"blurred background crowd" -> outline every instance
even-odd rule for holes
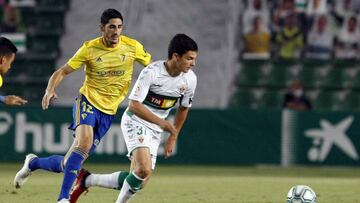
[[[341,59],[357,59],[359,56],[360,26],[358,21],[360,8],[360,0],[280,0],[276,1],[272,0],[247,0],[245,8],[242,14],[241,29],[243,40],[242,57],[246,59],[253,58],[267,58],[271,57],[292,58],[297,58],[302,57],[318,59],[330,59],[333,57]]]
[[[8,74],[5,80],[6,85],[0,90],[3,94],[17,94],[26,98],[33,104],[39,104],[51,73],[66,62],[76,51],[83,41],[99,36],[98,23],[98,16],[104,8],[112,7],[117,8],[125,15],[125,26],[124,33],[141,41],[156,60],[165,57],[166,47],[164,41],[180,31],[193,37],[199,44],[200,52],[195,70],[199,77],[195,107],[212,108],[283,109],[293,83],[300,83],[302,96],[306,97],[313,110],[348,111],[360,111],[360,73],[359,69],[360,45],[360,0],[230,0],[216,1],[200,0],[196,1],[186,0],[169,1],[165,0],[134,0],[128,1],[106,0],[99,5],[98,0],[0,0],[1,35],[9,38],[17,45],[19,52],[13,68]],[[55,105],[70,106],[83,79],[83,72],[76,73],[59,87],[60,98]],[[140,69],[135,68],[135,78]]]

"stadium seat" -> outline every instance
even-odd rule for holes
[[[238,90],[233,96],[231,100],[230,101],[229,108],[254,108],[256,104],[256,98],[254,93],[250,90]]]
[[[321,70],[320,68],[310,67],[304,66],[299,73],[299,79],[303,85],[305,87],[303,88],[309,89],[318,87],[322,78],[321,75]]]
[[[334,67],[337,68],[350,68],[354,67],[357,63],[357,61],[356,60],[348,59],[338,60],[340,59],[336,60],[333,63]]]
[[[325,60],[308,59],[304,59],[300,61],[302,67],[320,68],[324,67],[329,65],[329,62]]]
[[[35,27],[37,21],[37,17],[35,9],[32,7],[22,7],[20,8],[21,18],[22,22],[28,30],[33,27]]]
[[[341,102],[337,91],[321,91],[316,97],[314,101],[314,109],[319,110],[324,110],[331,111],[336,110],[339,108],[338,106],[340,103]]]
[[[47,81],[43,80],[44,81],[39,81],[27,82],[22,82],[24,81],[17,82],[11,81],[13,82],[6,82],[0,90],[1,94],[4,95],[8,95],[12,94],[20,96],[26,99],[27,99],[30,104],[39,104],[39,102],[42,98],[47,85]]]
[[[71,0],[38,0],[37,6],[38,4],[38,6],[47,7],[61,7],[68,8],[70,2],[69,1]]]
[[[60,33],[55,31],[41,31],[33,33],[28,34],[28,41],[27,39],[28,45],[28,49],[29,49],[34,52],[38,53],[57,54],[59,53],[59,45]]]
[[[47,7],[45,8],[39,8],[37,11],[37,16],[36,29],[39,30],[49,30],[53,31],[62,32],[64,27],[64,20],[65,8],[59,7]]]
[[[267,83],[268,86],[272,88],[286,88],[292,81],[294,77],[294,75],[292,72],[292,67],[287,65],[279,64],[273,64],[273,67],[270,72],[269,79]]]
[[[260,86],[264,84],[264,75],[262,71],[262,67],[260,66],[243,66],[240,72],[239,73],[238,82],[236,83],[240,86],[246,86],[253,87]]]
[[[360,88],[360,71],[357,71],[357,72],[353,78],[352,79],[350,83],[350,88],[354,90],[359,90]]]
[[[340,107],[341,110],[348,111],[360,111],[360,92],[358,92],[352,91],[345,96],[345,100],[344,101]]]
[[[14,80],[25,79],[31,79],[36,80],[40,78],[46,79],[46,81],[49,77],[54,71],[56,67],[55,66],[55,57],[50,55],[43,55],[38,54],[34,55],[18,55],[7,75],[6,77],[10,82],[13,78]]]
[[[282,108],[282,104],[284,95],[282,91],[278,90],[269,90],[265,92],[264,92],[260,99],[258,104],[259,108],[266,109],[278,109]]]
[[[336,67],[329,70],[329,71],[325,77],[321,85],[322,88],[331,89],[339,89],[345,87],[345,84],[350,77],[349,76],[347,73],[347,69],[345,68],[340,68]]]

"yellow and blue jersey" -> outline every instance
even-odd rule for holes
[[[145,66],[149,64],[151,60],[151,56],[138,41],[122,35],[117,46],[113,48],[106,47],[103,43],[103,38],[101,37],[85,42],[71,59],[67,63],[72,69],[78,69],[83,65],[85,65],[85,80],[79,92],[86,97],[89,102],[95,107],[106,114],[112,115],[116,114],[117,109],[119,105],[125,98],[130,87],[132,77],[134,62],[136,61]]]

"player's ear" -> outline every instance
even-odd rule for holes
[[[101,24],[99,26],[101,32],[104,32],[105,30],[105,25]]]
[[[178,55],[180,54],[174,53],[173,53],[172,57],[176,60],[178,60],[180,56]]]
[[[6,61],[7,60],[5,56],[0,56],[0,64],[4,64]]]

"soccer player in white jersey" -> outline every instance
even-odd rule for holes
[[[196,42],[185,34],[178,34],[174,36],[169,45],[168,52],[168,59],[154,62],[147,66],[141,73],[129,97],[130,100],[128,108],[124,112],[121,122],[121,126],[131,162],[130,174],[122,171],[109,174],[91,174],[83,168],[77,178],[76,184],[70,198],[70,202],[75,203],[80,195],[90,187],[95,186],[117,189],[121,190],[115,203],[126,203],[138,191],[144,187],[144,183],[148,181],[152,172],[155,168],[158,148],[160,144],[162,131],[166,131],[170,133],[165,146],[165,158],[169,157],[173,150],[180,131],[186,119],[190,107],[191,107],[196,86],[197,80],[195,73],[191,69],[194,67],[198,49]],[[179,101],[174,123],[165,120],[172,108],[176,105],[177,101]]]

